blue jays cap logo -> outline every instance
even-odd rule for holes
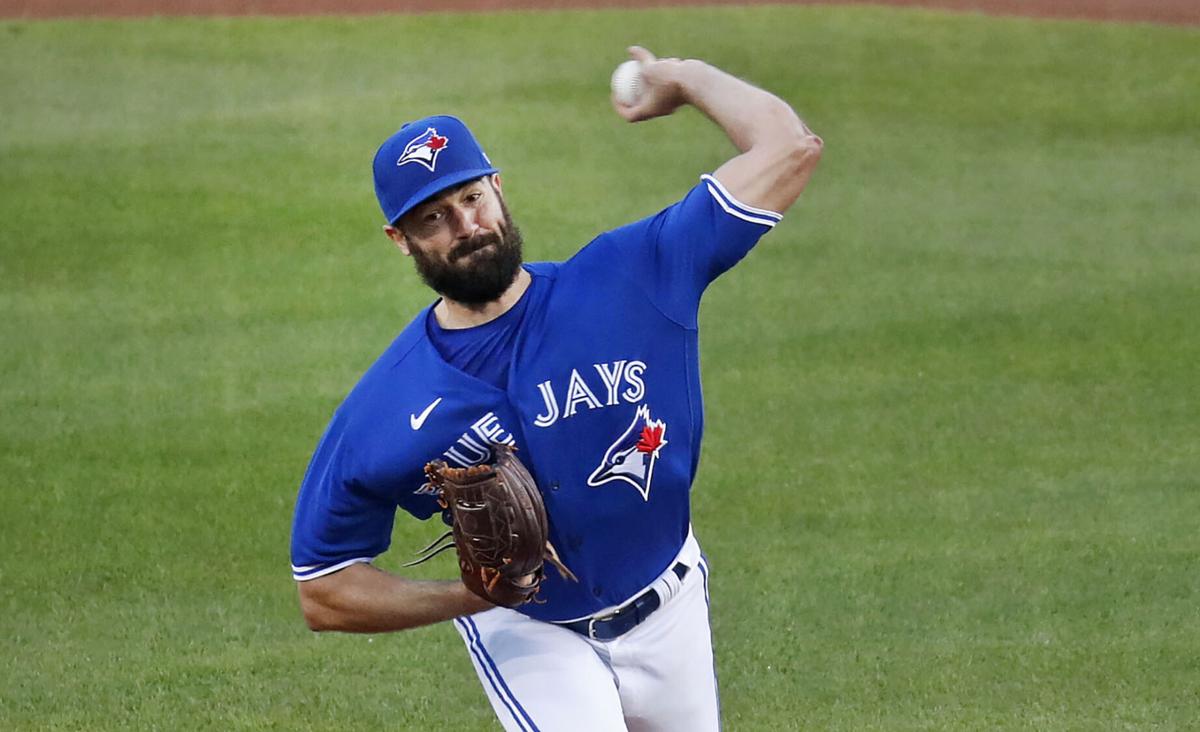
[[[614,481],[622,481],[635,487],[647,502],[655,465],[661,450],[667,443],[665,436],[666,422],[651,418],[649,405],[642,404],[637,408],[632,422],[622,435],[608,448],[601,463],[588,478],[588,485],[595,487]]]
[[[439,136],[435,128],[429,127],[426,131],[408,143],[397,161],[397,167],[413,162],[421,164],[431,172],[434,172],[438,156],[447,146],[450,139],[446,136]]]

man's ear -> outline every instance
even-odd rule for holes
[[[390,238],[401,252],[407,256],[411,256],[408,242],[406,237],[400,229],[391,225],[383,225],[383,232]]]
[[[501,177],[500,173],[496,173],[491,175],[491,180],[496,191],[499,192],[502,190],[502,184]]]

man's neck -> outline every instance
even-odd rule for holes
[[[478,326],[500,317],[518,302],[527,289],[531,281],[531,276],[524,268],[520,268],[512,283],[498,298],[479,307],[471,307],[444,297],[434,308],[434,315],[439,325],[445,329],[460,329]]]

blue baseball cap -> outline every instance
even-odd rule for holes
[[[374,185],[379,204],[388,223],[393,224],[411,209],[446,189],[468,181],[498,172],[464,123],[455,117],[445,115],[428,117],[407,123],[383,143],[376,153],[373,163]]]

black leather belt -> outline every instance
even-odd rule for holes
[[[645,620],[660,607],[661,601],[659,594],[651,588],[610,614],[602,616],[555,624],[571,630],[591,639],[605,641],[614,639],[628,632]],[[690,569],[680,561],[670,569],[682,581]]]

